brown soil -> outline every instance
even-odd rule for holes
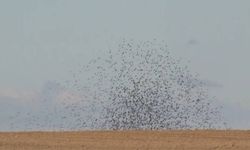
[[[182,149],[192,150],[250,150],[250,131],[209,131],[203,130],[205,131],[125,131],[117,132],[113,131],[77,132],[46,132],[0,133],[0,150],[152,150],[184,150]]]

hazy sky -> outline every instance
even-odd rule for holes
[[[4,104],[8,100],[8,106],[18,105],[12,108],[14,109],[23,103],[28,104],[29,100],[37,97],[36,93],[44,88],[44,85],[49,81],[65,81],[71,77],[70,70],[76,70],[80,65],[85,64],[91,59],[104,53],[116,44],[123,38],[139,40],[148,40],[157,39],[166,41],[172,54],[183,59],[194,73],[199,73],[201,78],[208,83],[207,85],[213,93],[226,108],[225,112],[227,116],[233,116],[229,119],[232,126],[236,128],[250,128],[250,120],[245,113],[250,113],[250,71],[249,67],[250,63],[250,0],[244,0],[125,0],[37,0],[0,0],[0,103]],[[1,129],[1,120],[6,119],[7,114],[11,113],[11,109],[1,109],[0,122],[0,131]]]

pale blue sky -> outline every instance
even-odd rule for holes
[[[250,111],[250,71],[249,67],[250,63],[250,1],[246,0],[133,0],[45,0],[0,0],[0,53],[0,103],[8,102],[12,100],[17,106],[21,103],[28,103],[29,99],[34,98],[48,81],[55,81],[63,82],[71,77],[70,70],[76,70],[80,65],[85,64],[91,59],[104,53],[111,47],[118,43],[120,39],[125,38],[140,40],[147,40],[156,39],[166,41],[172,54],[183,59],[194,73],[199,73],[201,78],[208,83],[207,85],[211,91],[228,110],[225,110],[227,116],[235,115],[229,118],[231,125],[236,128],[250,128],[250,120],[245,113]],[[2,109],[0,119],[4,120],[11,109],[6,110]],[[238,119],[244,114],[247,116],[242,119]],[[10,108],[13,104],[7,104]]]

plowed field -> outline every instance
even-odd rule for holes
[[[22,132],[16,133],[12,132],[6,133],[0,133],[0,150],[185,150],[183,149],[192,150],[250,150],[250,131],[210,131],[205,130],[201,131],[118,131],[120,132],[112,131],[104,131],[72,132]]]

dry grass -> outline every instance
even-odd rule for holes
[[[0,133],[0,150],[126,150],[152,150],[181,150],[185,149],[192,150],[238,150],[236,149],[245,150],[250,150],[250,131],[207,131],[202,131],[127,131],[117,132],[113,131],[79,132],[44,132],[4,133]]]

